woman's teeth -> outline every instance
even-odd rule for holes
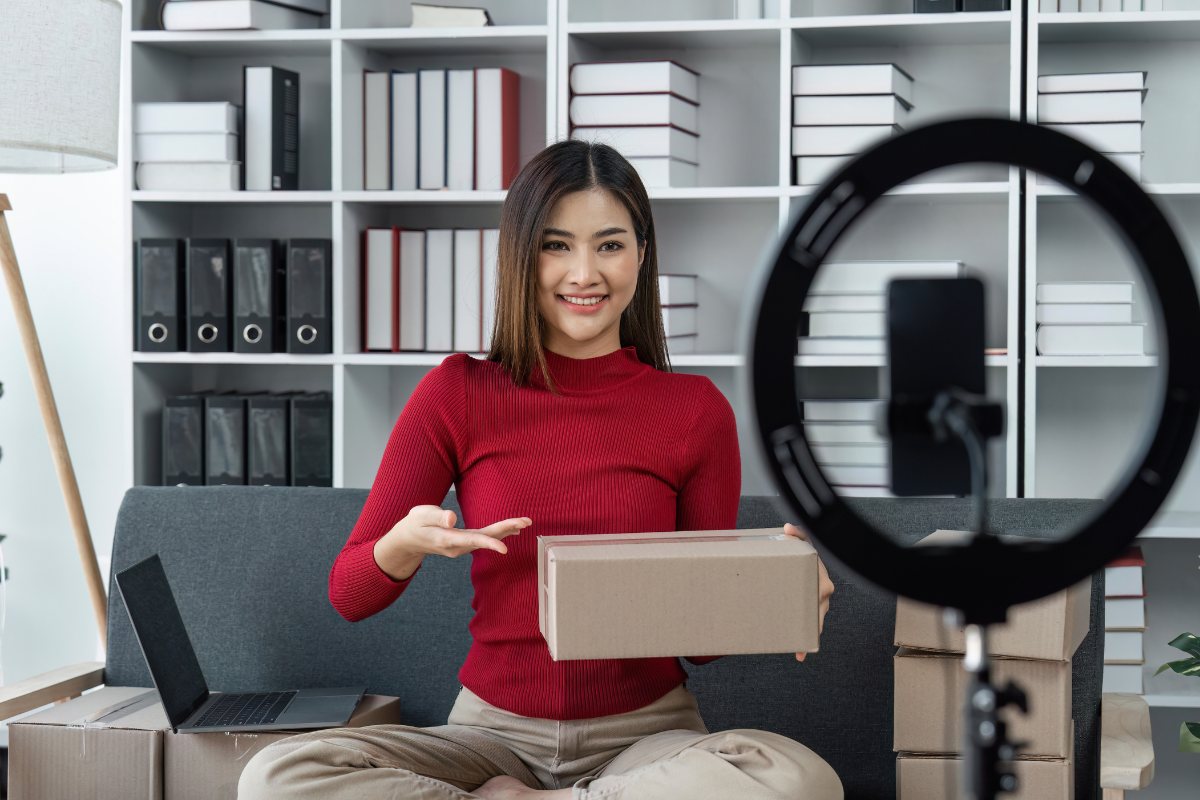
[[[586,298],[579,298],[564,296],[562,296],[565,301],[576,305],[587,306],[594,305],[603,300],[605,296],[592,297]]]

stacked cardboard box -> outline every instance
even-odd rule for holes
[[[1146,74],[1142,72],[1044,75],[1038,78],[1038,119],[1040,124],[1079,139],[1121,166],[1136,180],[1141,180],[1143,102]],[[1039,175],[1039,183],[1052,180]]]
[[[1071,797],[1074,783],[1073,728],[1071,717],[1071,658],[1089,629],[1091,579],[1060,593],[1010,609],[1008,624],[993,627],[989,640],[993,682],[1002,686],[1011,680],[1021,687],[1029,697],[1029,713],[1004,713],[1010,739],[1022,743],[1015,769],[1020,784],[1014,797],[1047,800]],[[897,753],[898,797],[953,797],[961,761],[963,705],[967,676],[962,663],[965,646],[965,631],[944,626],[941,609],[899,598],[894,642],[901,647],[895,657],[895,703],[894,748]],[[966,533],[938,530],[921,544],[951,544],[962,541]]]
[[[1144,658],[1143,638],[1146,627],[1145,592],[1143,574],[1145,563],[1141,549],[1135,546],[1105,569],[1105,638],[1103,680],[1103,692],[1144,694],[1143,672]]]

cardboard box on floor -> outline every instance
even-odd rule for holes
[[[961,749],[963,706],[967,678],[961,656],[902,649],[894,657],[894,750],[924,753],[952,753]],[[993,684],[1003,686],[1011,680],[1018,684],[1029,698],[1029,714],[1003,710],[1011,740],[1024,742],[1020,753],[1055,758],[1068,758],[1071,746],[1071,662],[996,658],[991,663]]]
[[[990,654],[1032,659],[1069,661],[1088,632],[1090,623],[1091,579],[1087,578],[1073,587],[1042,599],[1010,608],[1008,623],[989,628],[988,646]],[[898,598],[894,644],[904,647],[961,653],[965,651],[965,635],[962,626],[950,631],[944,626],[942,609],[903,598]],[[919,545],[952,544],[961,542],[970,533],[939,530],[922,540]],[[1013,540],[1021,537],[1001,537],[1007,540]]]
[[[539,614],[541,631],[555,660],[803,652],[818,651],[818,557],[811,545],[778,529],[757,530],[539,536]]]
[[[232,779],[235,798],[237,778],[249,756],[238,762],[236,756],[244,753],[246,741],[224,748],[199,742],[183,744],[183,761],[177,755],[175,771],[165,770],[164,750],[170,751],[172,740],[205,740],[225,734],[173,734],[155,690],[142,687],[105,687],[9,724],[9,797],[13,800],[164,800],[177,800],[170,788],[181,790],[177,798],[216,797],[216,784],[228,784],[228,775],[237,770]],[[352,726],[399,722],[399,699],[367,695],[348,724]],[[164,773],[188,775],[196,784],[189,788],[170,778],[164,781]],[[300,732],[270,732],[258,740],[265,746],[269,736],[274,741]],[[219,757],[238,748],[232,764],[224,764]]]

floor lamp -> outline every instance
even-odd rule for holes
[[[61,173],[110,169],[117,164],[122,7],[116,0],[4,0],[3,16],[0,20],[0,74],[5,76],[0,94],[0,173]],[[12,208],[6,195],[0,193],[0,266],[12,304],[39,406],[102,641],[106,639],[106,599],[92,540],[5,216]]]

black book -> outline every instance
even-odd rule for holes
[[[286,395],[256,395],[247,398],[247,484],[252,485],[289,486],[289,424],[290,398]]]
[[[332,487],[332,400],[328,391],[294,396],[290,399],[291,409],[291,486]]]
[[[226,352],[231,350],[231,309],[230,244],[228,239],[189,239],[187,243],[186,276],[187,294],[186,298],[188,330],[187,350],[193,352]]]
[[[245,189],[250,190],[298,190],[299,127],[299,86],[300,76],[296,73],[276,67],[244,67],[244,106],[245,110],[244,159]]]
[[[332,245],[329,239],[291,239],[287,246],[287,276],[285,293],[287,302],[287,353],[323,354],[332,352]]]
[[[959,12],[963,10],[963,0],[914,0],[914,13],[921,13]]]
[[[233,394],[207,395],[204,399],[205,437],[204,480],[205,485],[246,485],[246,397]]]
[[[250,353],[265,353],[282,351],[286,334],[283,303],[285,275],[281,245],[274,239],[237,239],[234,243],[233,307],[234,311],[233,338],[235,352]]]
[[[204,484],[204,398],[200,395],[166,397],[163,414],[162,435],[162,485],[167,486],[199,486]]]
[[[162,352],[183,350],[182,324],[184,317],[184,271],[185,257],[183,241],[178,239],[143,239],[135,242],[135,349],[141,351]]]

